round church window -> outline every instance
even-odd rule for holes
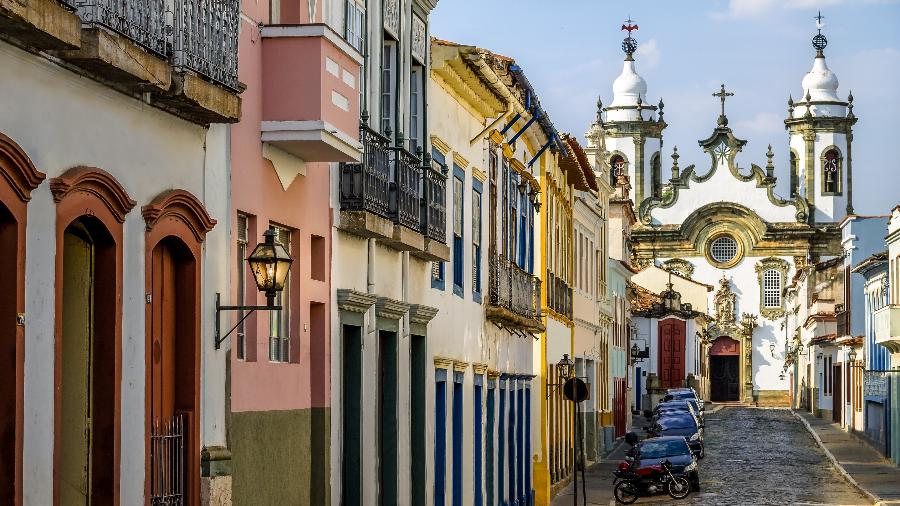
[[[724,235],[716,238],[709,243],[708,252],[710,257],[716,264],[723,265],[729,265],[734,263],[738,256],[739,252],[739,246],[735,239],[730,236]]]

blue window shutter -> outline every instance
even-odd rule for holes
[[[509,482],[508,491],[509,505],[513,503],[517,497],[516,476],[517,470],[515,429],[518,421],[516,415],[514,381],[510,379],[508,391],[509,397],[509,416],[507,442],[509,467],[508,472],[508,480]]]
[[[486,407],[487,411],[486,438],[486,449],[485,458],[486,467],[485,486],[487,493],[487,506],[493,506],[496,504],[494,500],[495,494],[495,486],[494,475],[495,467],[494,463],[495,453],[495,395],[496,391],[495,380],[490,380],[488,386]]]
[[[498,460],[497,469],[497,483],[498,493],[497,491],[498,500],[497,504],[501,505],[506,504],[505,485],[504,481],[505,455],[505,431],[506,409],[506,379],[501,377],[500,382],[499,404],[498,423],[498,449],[497,456]]]
[[[464,250],[463,246],[465,235],[464,231],[465,203],[464,193],[465,185],[465,173],[462,168],[454,164],[453,171],[453,214],[451,215],[453,234],[453,293],[463,298],[464,294]]]
[[[452,470],[452,485],[453,489],[452,504],[455,506],[462,506],[462,442],[463,402],[462,396],[463,392],[463,383],[453,382],[453,404],[452,449],[453,453]]]

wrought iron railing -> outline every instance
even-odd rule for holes
[[[166,0],[68,0],[64,2],[75,7],[77,14],[84,24],[101,26],[120,34],[132,40],[149,51],[163,57],[167,57],[167,46],[168,26],[166,20]]]
[[[176,0],[176,8],[173,35],[173,66],[194,71],[212,81],[234,90],[238,88],[237,73],[237,51],[240,9],[240,0]]]
[[[887,398],[889,391],[889,381],[888,374],[882,371],[864,371],[864,397],[874,397]]]
[[[401,146],[390,149],[391,157],[391,175],[389,188],[390,198],[390,217],[396,223],[417,231],[421,231],[421,160]]]
[[[64,4],[73,7],[85,25],[103,27],[130,39],[151,53],[168,60],[179,69],[193,71],[209,80],[237,91],[237,51],[240,9],[239,0],[59,0]]]
[[[363,148],[362,160],[358,163],[342,163],[340,167],[340,204],[342,210],[351,211],[366,211],[389,219],[389,179],[390,175],[389,140],[385,137],[368,127],[364,120],[360,127],[360,138]]]
[[[423,166],[423,181],[422,206],[423,211],[422,224],[422,233],[427,237],[446,244],[447,240],[446,217],[446,176],[441,170],[428,163]]]
[[[489,304],[505,308],[520,316],[535,320],[540,318],[541,298],[541,280],[521,268],[501,255],[492,254],[490,258],[489,287]]]
[[[151,432],[151,477],[150,502],[152,506],[179,506],[185,503],[185,424],[184,415],[179,414],[174,416],[169,421],[154,420]]]
[[[548,307],[556,313],[570,319],[573,317],[572,306],[573,293],[572,289],[563,279],[556,276],[548,270],[547,275]]]

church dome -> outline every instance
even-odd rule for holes
[[[802,81],[802,85],[804,92],[804,99],[807,90],[812,101],[841,101],[837,95],[837,91],[839,84],[838,78],[827,66],[824,56],[817,56],[814,60],[813,67],[805,76]]]
[[[639,96],[643,102],[646,96],[647,88],[645,80],[635,72],[634,60],[629,58],[624,61],[622,73],[616,79],[613,84],[613,101],[611,106],[615,107],[622,106],[637,106]]]

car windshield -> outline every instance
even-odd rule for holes
[[[691,454],[685,439],[672,439],[670,440],[650,440],[643,442],[640,451],[640,456],[647,459],[660,458]]]
[[[669,393],[676,399],[696,399],[695,394],[691,391],[677,391]]]
[[[674,429],[679,429],[696,428],[696,425],[692,417],[680,416],[670,416],[668,417],[660,418],[657,423],[663,430]]]

